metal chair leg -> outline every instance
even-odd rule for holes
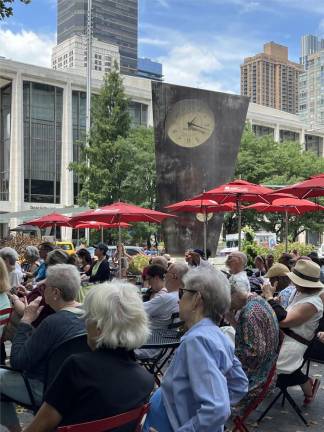
[[[291,406],[306,426],[309,426],[308,422],[306,420],[302,414],[302,412],[298,405],[295,403],[294,399],[290,396],[288,392],[285,391],[285,396],[290,404]]]
[[[257,420],[257,423],[260,423],[262,420],[270,410],[272,407],[280,397],[282,394],[283,393],[281,389],[278,394],[269,405],[267,408]]]

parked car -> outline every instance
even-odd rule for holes
[[[65,251],[68,255],[72,255],[76,253],[73,243],[68,241],[56,241],[54,245],[60,248]]]

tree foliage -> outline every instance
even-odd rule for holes
[[[295,142],[287,141],[280,143],[275,142],[271,136],[258,137],[247,127],[244,132],[242,137],[240,150],[236,167],[235,178],[242,178],[254,183],[270,186],[280,186],[292,184],[305,179],[313,175],[324,172],[324,159],[309,151],[302,151],[300,144]],[[281,240],[283,239],[284,218],[284,214],[262,214],[250,211],[242,211],[242,221],[243,225],[249,225],[255,230],[264,230],[272,232],[276,232]],[[289,216],[289,235],[291,240],[295,240],[300,233],[307,229],[314,231],[323,230],[323,213],[308,213],[307,215],[301,216]],[[226,233],[232,233],[237,232],[237,218],[231,214],[227,214],[225,220]]]
[[[70,164],[70,168],[78,175],[82,187],[79,198],[79,204],[88,204],[92,207],[102,206],[120,200],[146,207],[154,208],[156,201],[156,176],[153,129],[141,127],[131,129],[131,121],[128,110],[129,102],[125,94],[121,77],[118,72],[114,71],[105,77],[104,83],[100,92],[93,100],[92,119],[92,124],[88,141],[88,146],[81,144],[81,161]],[[157,229],[145,224],[138,224],[129,231],[134,239],[141,241]]]
[[[0,20],[2,20],[13,15],[13,9],[12,4],[13,4],[15,0],[0,0]],[[20,0],[21,2],[25,4],[28,4],[32,1],[30,0]]]

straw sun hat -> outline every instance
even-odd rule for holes
[[[293,283],[301,287],[318,289],[319,288],[324,288],[324,285],[320,281],[320,267],[315,263],[311,261],[307,260],[299,259],[291,272],[287,273],[287,275]]]

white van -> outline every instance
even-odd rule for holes
[[[276,234],[264,231],[259,231],[255,233],[255,240],[258,244],[263,246],[267,248],[272,248],[276,246],[277,242]],[[228,256],[231,252],[238,251],[238,233],[230,234],[226,235],[226,247],[220,250],[220,256]],[[242,232],[241,238],[243,242],[246,233]]]

